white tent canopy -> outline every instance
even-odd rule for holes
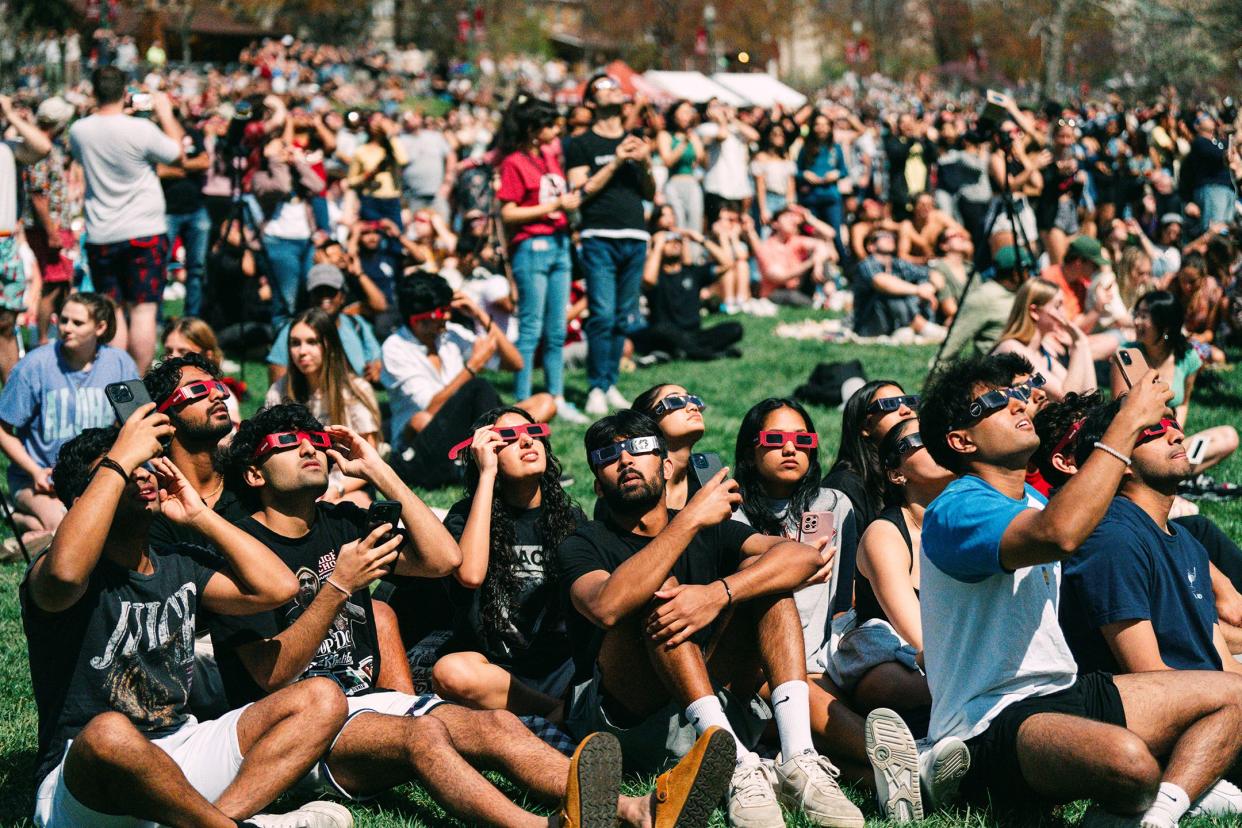
[[[745,99],[714,81],[702,73],[695,71],[675,71],[649,70],[642,75],[644,79],[677,98],[685,99],[695,103],[703,102],[715,97],[733,106],[745,104]]]
[[[805,96],[772,76],[764,73],[717,73],[712,76],[711,80],[754,105],[769,108],[778,103],[785,107],[800,107],[808,100]]]

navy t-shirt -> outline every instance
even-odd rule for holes
[[[1187,530],[1170,521],[1167,535],[1140,507],[1124,497],[1114,498],[1105,517],[1076,554],[1063,564],[1061,625],[1082,672],[1121,670],[1099,628],[1122,621],[1149,620],[1154,629],[1163,662],[1173,669],[1221,670],[1222,666],[1213,638],[1216,618],[1207,551]]]

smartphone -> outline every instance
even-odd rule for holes
[[[1206,451],[1211,439],[1211,437],[1201,435],[1193,438],[1187,450],[1187,458],[1192,465],[1198,465],[1203,462],[1206,456]]]
[[[700,486],[705,486],[724,467],[721,457],[715,451],[705,453],[692,453],[690,457],[691,468]]]
[[[137,409],[152,402],[148,392],[142,381],[137,379],[120,382],[110,383],[105,388],[105,394],[112,406],[121,425],[123,425]],[[171,437],[165,437],[160,440],[162,446],[167,449],[171,441]]]
[[[1148,365],[1142,352],[1135,348],[1124,348],[1118,350],[1113,357],[1114,363],[1118,368],[1127,388],[1132,388],[1135,381],[1148,371]]]
[[[390,524],[393,528],[384,537],[381,544],[400,534],[399,523],[401,515],[401,503],[391,500],[375,500],[368,509],[368,522],[367,535],[381,525]]]
[[[832,538],[835,533],[835,515],[830,511],[811,511],[803,514],[799,529],[799,541],[808,545],[813,544],[819,539],[826,536]]]

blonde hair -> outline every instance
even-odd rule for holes
[[[173,332],[181,335],[199,349],[203,356],[218,366],[222,363],[223,355],[214,330],[209,323],[200,318],[192,316],[185,316],[172,320],[164,328],[163,339],[164,343]]]
[[[1118,263],[1116,270],[1118,293],[1127,309],[1132,309],[1139,298],[1155,288],[1150,279],[1144,284],[1139,284],[1135,282],[1133,275],[1136,264],[1141,260],[1146,260],[1150,263],[1152,258],[1141,247],[1133,246],[1124,249]]]
[[[1014,339],[1028,346],[1034,339],[1037,332],[1037,326],[1029,311],[1031,305],[1044,306],[1055,297],[1060,289],[1056,284],[1040,278],[1026,280],[1016,291],[1007,324],[998,341]]]

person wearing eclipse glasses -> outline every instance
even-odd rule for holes
[[[609,737],[585,739],[572,761],[539,739],[508,710],[471,710],[445,701],[433,693],[414,695],[385,688],[369,586],[389,572],[418,577],[443,577],[463,564],[462,553],[450,533],[359,435],[343,427],[324,427],[301,405],[289,404],[265,409],[241,424],[228,452],[225,472],[254,511],[239,527],[269,545],[301,587],[282,607],[245,618],[213,618],[212,632],[229,696],[241,704],[322,675],[334,680],[345,694],[349,715],[318,766],[309,773],[305,785],[352,800],[366,799],[417,778],[440,804],[467,824],[505,826],[566,826],[573,828],[653,824],[657,815],[655,798],[620,796],[619,756]],[[401,527],[369,524],[367,512],[350,503],[328,504],[316,499],[326,490],[329,463],[370,481],[384,497],[401,502]],[[540,800],[560,803],[558,816],[544,817],[523,810],[471,766],[472,761],[505,774]],[[703,757],[722,748],[705,744],[677,773],[676,795],[661,802],[661,809],[679,810],[697,789]]]
[[[697,475],[691,473],[691,454],[696,443],[704,436],[706,428],[704,415],[708,405],[700,396],[688,392],[685,387],[677,384],[663,384],[650,387],[635,398],[632,409],[650,417],[656,423],[665,442],[666,454],[670,467],[665,486],[665,503],[670,508],[681,509],[700,487],[700,481]],[[600,519],[602,499],[597,501],[595,518]]]
[[[447,457],[451,447],[471,434],[469,424],[501,404],[496,388],[477,374],[495,365],[510,371],[522,366],[522,358],[511,341],[470,299],[455,293],[442,277],[430,274],[402,279],[397,288],[399,310],[404,324],[384,341],[382,381],[388,392],[391,409],[389,441],[393,452],[393,465],[403,479],[414,485],[433,488],[461,481],[461,467]],[[555,400],[549,393],[539,393],[516,404],[539,422],[547,422],[556,414]],[[475,331],[449,320],[457,311],[474,319]]]
[[[568,624],[577,670],[565,721],[574,735],[599,729],[619,736],[627,767],[635,771],[657,771],[684,754],[696,737],[715,725],[736,739],[737,763],[728,789],[728,820],[734,826],[784,826],[781,805],[805,810],[815,825],[863,826],[863,816],[836,784],[837,769],[815,749],[811,724],[812,691],[808,688],[799,618],[791,590],[818,577],[826,577],[832,554],[807,545],[759,533],[730,518],[741,500],[724,468],[678,511],[667,509],[664,492],[669,470],[665,440],[649,416],[625,409],[593,423],[584,440],[595,478],[595,491],[607,504],[605,519],[581,526],[558,549],[561,589],[569,605]],[[783,762],[762,761],[752,750],[773,718],[779,735]],[[766,680],[771,707],[754,692]]]
[[[920,432],[926,449],[940,465],[960,475],[925,511],[922,534],[920,598],[926,672],[932,696],[930,737],[960,737],[970,749],[971,767],[962,784],[965,795],[1013,807],[1091,798],[1104,822],[1170,828],[1228,771],[1242,748],[1242,680],[1220,672],[1172,671],[1113,676],[1080,672],[1058,623],[1062,562],[1074,556],[1105,517],[1145,432],[1165,417],[1171,390],[1154,371],[1147,371],[1120,403],[1110,423],[1094,432],[1089,452],[1085,444],[1077,473],[1047,500],[1024,482],[1029,460],[1038,447],[1029,392],[1020,382],[1034,373],[1026,359],[1011,354],[957,360],[942,367],[925,385],[920,411]],[[918,757],[907,755],[903,760],[914,768]]]

